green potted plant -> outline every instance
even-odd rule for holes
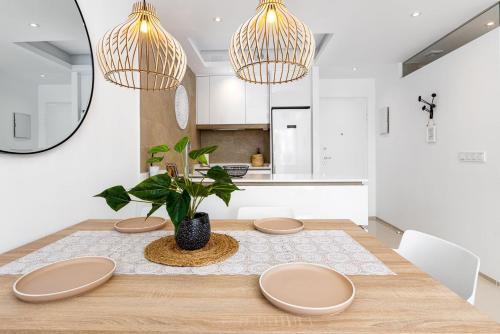
[[[149,176],[154,176],[158,174],[160,169],[160,165],[155,165],[161,163],[164,159],[164,157],[160,157],[156,154],[162,153],[166,153],[170,150],[169,149],[167,145],[160,145],[152,147],[148,151],[149,155],[150,153],[150,158],[146,161],[149,165]]]
[[[202,248],[209,242],[211,232],[209,214],[197,211],[199,206],[205,198],[215,195],[229,205],[232,193],[240,189],[234,184],[231,178],[223,168],[217,166],[210,169],[198,180],[194,180],[188,173],[190,160],[206,163],[205,154],[213,153],[217,148],[216,146],[205,147],[197,150],[193,150],[186,154],[189,143],[189,137],[184,137],[174,146],[174,150],[182,156],[184,174],[177,177],[171,177],[167,174],[160,174],[149,178],[129,190],[120,185],[109,188],[95,196],[104,198],[109,206],[117,212],[131,202],[147,203],[153,205],[147,216],[149,217],[161,207],[166,206],[167,211],[174,226],[176,243],[181,248],[187,250],[194,250]],[[170,148],[163,146],[167,149],[160,152],[168,152]]]

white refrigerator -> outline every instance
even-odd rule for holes
[[[278,108],[272,108],[272,157],[273,173],[278,174],[312,174],[312,113],[310,107],[280,107]]]

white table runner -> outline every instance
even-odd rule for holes
[[[117,274],[134,275],[246,275],[259,275],[270,267],[279,264],[293,262],[307,262],[327,265],[342,273],[349,275],[395,275],[392,271],[373,255],[342,230],[324,230],[322,231],[303,231],[296,234],[284,236],[276,236],[264,234],[257,231],[216,231],[216,233],[224,233],[232,236],[240,243],[238,252],[232,257],[221,263],[199,268],[181,268],[165,266],[149,262],[143,255],[144,248],[149,242],[173,233],[164,231],[157,231],[141,234],[122,234],[115,231],[79,231],[12,262],[0,268],[0,274],[24,274],[34,269],[53,262],[81,256],[108,256],[117,262]]]

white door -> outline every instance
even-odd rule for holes
[[[47,103],[45,110],[45,123],[46,145],[51,146],[59,143],[68,137],[73,130],[74,130],[76,125],[72,113],[71,107],[71,103]]]
[[[368,136],[367,113],[367,101],[363,98],[321,98],[320,103],[320,145],[321,173],[335,178],[367,178],[368,162]]]
[[[312,173],[312,143],[311,126],[312,122],[310,109],[274,109],[272,112],[272,125],[273,165],[274,173],[279,174],[308,174]]]

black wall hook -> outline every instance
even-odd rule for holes
[[[429,102],[425,100],[420,96],[418,98],[418,102],[420,102],[426,104],[422,107],[422,111],[425,111],[429,113],[429,116],[431,120],[434,118],[434,109],[438,108],[434,102],[434,101],[437,96],[436,92],[431,95],[432,99],[431,102]]]

